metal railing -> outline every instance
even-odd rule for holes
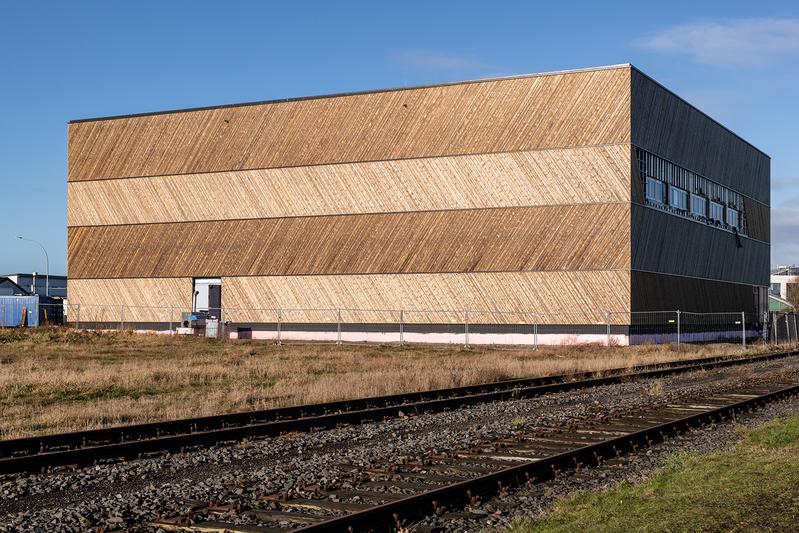
[[[735,342],[744,345],[755,342],[796,343],[799,339],[796,314],[790,313],[769,313],[762,316],[744,312],[697,313],[678,310],[653,312],[612,312],[596,310],[561,313],[505,312],[478,310],[404,310],[331,308],[327,309],[231,308],[220,309],[218,333],[220,337],[263,339],[277,342],[304,341],[400,343],[415,342],[510,345],[583,344],[622,345],[626,344],[665,343],[676,344],[714,342]],[[28,311],[29,325],[59,325],[92,330],[129,330],[174,333],[183,325],[184,308],[165,306],[91,305],[59,303],[39,305],[38,309]],[[5,306],[0,306],[0,325],[19,326],[20,317],[7,319]],[[205,334],[205,325],[201,321],[190,323],[196,334]]]

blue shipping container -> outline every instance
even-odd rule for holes
[[[26,325],[32,327],[38,326],[39,322],[39,295],[31,296],[0,296],[0,324],[4,327],[12,327],[19,326],[22,318],[23,310],[26,309]]]

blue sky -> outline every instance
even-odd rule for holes
[[[14,238],[18,233],[41,241],[50,252],[52,274],[66,271],[66,201],[67,123],[70,119],[439,82],[631,62],[772,156],[773,263],[799,262],[799,98],[799,6],[794,2],[593,2],[376,2],[136,1],[124,2],[0,2],[0,182],[4,196],[0,209],[0,272],[45,270],[40,248]]]

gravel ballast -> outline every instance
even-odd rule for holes
[[[739,367],[619,384],[555,394],[537,398],[491,403],[458,410],[402,417],[381,422],[248,442],[237,445],[83,468],[72,472],[14,477],[0,482],[0,531],[84,531],[102,527],[140,531],[154,530],[143,524],[159,515],[170,516],[190,514],[193,502],[246,503],[259,495],[292,491],[305,484],[335,485],[345,478],[343,465],[363,466],[420,456],[427,453],[471,446],[538,426],[560,426],[596,415],[640,409],[703,394],[734,390],[757,378],[754,371]],[[681,449],[704,450],[723,445],[735,436],[731,423],[707,431],[707,439],[698,438],[705,430],[659,445],[648,452],[635,455],[626,466],[597,475],[597,483],[583,481],[578,489],[608,487],[621,479],[640,480],[668,454]],[[470,522],[440,524],[455,530],[471,531],[506,523],[519,512],[536,516],[558,496],[576,488],[563,480],[541,486],[548,491],[545,495],[525,496],[522,491],[508,495],[509,501],[497,500],[501,514],[490,512]],[[797,411],[799,400],[777,403],[752,416],[751,420],[788,413]],[[799,364],[798,358],[756,365],[758,369],[785,375]]]

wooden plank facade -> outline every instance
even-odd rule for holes
[[[327,322],[330,309],[340,309],[345,322],[391,322],[402,309],[407,323],[456,323],[466,310],[475,324],[512,324],[536,314],[542,323],[582,325],[599,323],[630,324],[630,311],[662,309],[664,304],[686,310],[705,309],[707,300],[724,311],[741,310],[743,292],[768,284],[769,158],[629,65],[611,67],[441,85],[78,121],[69,124],[68,219],[68,263],[70,303],[81,304],[85,321],[124,305],[127,320],[135,322],[173,322],[175,312],[192,310],[193,278],[221,278],[224,318],[238,324],[275,323],[278,308],[284,321]],[[748,234],[739,235],[646,206],[643,178],[636,170],[635,148],[646,150],[743,195]],[[746,311],[756,312],[752,298]]]

